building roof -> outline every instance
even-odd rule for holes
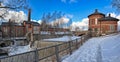
[[[12,25],[17,26],[21,26],[21,24],[10,22],[2,22],[1,26],[7,26]]]
[[[101,15],[105,16],[106,15],[97,11],[99,10],[95,9],[95,12],[89,15],[88,17],[92,16],[93,15]]]
[[[111,17],[110,13],[109,16],[105,17],[99,19],[99,21],[119,21],[119,19],[112,17]]]
[[[31,24],[35,26],[39,26],[40,24],[38,22],[28,21],[23,21],[27,24]]]

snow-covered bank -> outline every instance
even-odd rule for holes
[[[12,46],[10,49],[8,54],[9,56],[18,54],[27,52],[32,50],[33,49],[29,47],[31,46],[29,45],[25,46]]]
[[[30,45],[22,46],[18,46],[12,45],[14,46],[11,46],[8,54],[9,56],[18,54],[27,52],[33,50],[33,48],[30,48]],[[43,40],[46,41],[59,41],[66,42],[72,40],[74,40],[81,37],[73,36],[62,36],[64,37],[57,38],[45,39]]]
[[[71,40],[74,40],[79,38],[81,37],[73,36],[62,36],[64,37],[57,38],[45,39],[42,40],[45,41],[53,41],[54,43],[54,41],[67,42]]]
[[[103,62],[120,62],[120,35],[114,35],[116,36],[112,36],[107,39],[105,39],[103,43],[101,43],[102,54]]]
[[[119,55],[120,49],[120,34],[116,34],[118,35],[112,35],[100,37],[90,39],[82,46],[70,56],[62,61],[63,62],[120,62],[120,53]]]

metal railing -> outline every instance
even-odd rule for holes
[[[72,52],[79,48],[85,41],[86,40],[89,38],[86,34],[85,36],[83,36],[80,38],[66,42],[60,44],[47,47],[39,49],[38,49],[24,53],[10,56],[0,58],[0,62],[60,62],[67,56],[72,54]]]

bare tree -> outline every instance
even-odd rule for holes
[[[0,8],[4,8],[17,10],[24,9],[28,9],[28,2],[27,4],[28,0],[0,0],[1,4],[2,4],[4,5],[0,7]]]
[[[5,19],[3,18],[7,15],[5,14],[8,13],[8,10],[13,10],[17,11],[27,9],[29,8],[28,4],[28,0],[0,0],[0,18]]]
[[[44,27],[42,28],[46,27],[50,27],[51,26],[51,22],[53,22],[62,17],[61,14],[61,12],[59,12],[55,11],[52,15],[51,13],[46,14],[44,13],[42,17],[42,24],[40,24]],[[57,24],[56,23],[56,25],[57,25]]]
[[[120,10],[120,0],[112,0],[112,6],[115,7],[119,12]]]
[[[70,19],[65,16],[65,14],[60,11],[54,11],[56,12],[46,14],[44,13],[42,17],[41,30],[44,30],[45,28],[46,32],[49,28],[54,28],[54,31],[56,31],[56,27],[57,28],[61,28],[59,29],[66,28],[70,28],[67,26],[70,26],[72,22],[72,19]],[[57,29],[57,31],[62,31],[60,30],[59,30]]]
[[[79,31],[80,29],[81,28],[77,27],[76,26],[75,31]]]

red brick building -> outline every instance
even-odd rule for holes
[[[40,34],[40,24],[38,22],[28,21],[24,21],[23,24],[24,28],[25,26],[25,31],[26,33],[30,32],[34,34]]]
[[[117,32],[117,23],[119,20],[117,18],[111,17],[110,13],[109,16],[105,16],[105,14],[98,12],[97,8],[94,13],[93,13],[88,16],[89,20],[89,29],[92,33],[93,36],[97,36],[105,34],[109,34],[112,33]]]
[[[15,37],[23,37],[27,34],[26,33],[30,32],[34,34],[39,34],[40,30],[40,28],[38,27],[40,27],[39,23],[31,21],[30,22],[28,21],[24,21],[24,22],[20,24],[14,22],[8,21],[10,22],[2,22],[1,26],[0,24],[1,27],[0,28],[2,32],[2,37],[4,38],[8,37],[6,38]]]
[[[1,26],[0,24],[1,28],[2,34],[3,39],[5,37],[9,38],[10,37],[23,37],[25,34],[24,30],[25,32],[25,28],[22,24],[18,24],[10,21],[8,22],[2,22]]]
[[[40,24],[37,22],[31,21],[31,9],[29,9],[28,14],[28,21],[24,21],[23,23],[19,23],[19,24],[14,22],[11,20],[8,21],[10,22],[2,22],[2,25],[1,23],[0,28],[2,32],[2,37],[4,38],[9,37],[7,38],[14,37],[26,37],[24,36],[28,33],[32,33],[36,35],[37,33],[37,35],[40,34]]]

